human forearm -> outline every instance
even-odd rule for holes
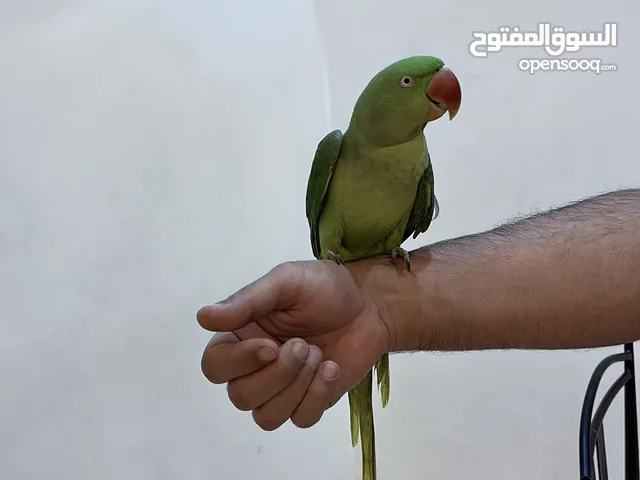
[[[584,348],[618,344],[640,339],[640,190],[626,190],[600,196],[507,225],[488,232],[438,243],[412,252],[412,275],[388,266],[388,261],[380,258],[366,261],[362,269],[390,327],[392,351],[415,350],[546,349]]]

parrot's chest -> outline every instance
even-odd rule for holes
[[[342,217],[343,233],[343,241],[345,245],[386,245],[390,242],[399,244],[416,197],[418,183],[429,163],[426,148],[422,150],[407,151],[403,149],[382,152],[352,161],[348,159],[339,162],[330,188],[331,206]]]

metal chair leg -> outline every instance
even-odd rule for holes
[[[624,344],[624,352],[606,357],[597,365],[588,384],[583,403],[580,422],[579,443],[580,480],[595,480],[594,456],[597,452],[598,460],[598,471],[600,480],[608,480],[608,473],[603,425],[604,418],[612,402],[618,393],[624,388],[625,438],[625,480],[640,480],[640,474],[638,452],[638,426],[636,404],[634,356],[633,344]],[[619,362],[623,363],[624,371],[606,392],[594,414],[595,399],[602,377],[608,368]]]

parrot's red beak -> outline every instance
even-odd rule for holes
[[[447,110],[451,121],[456,116],[461,104],[461,89],[457,78],[449,68],[443,67],[432,79],[426,88],[425,94],[435,108],[430,109],[428,121],[434,120],[441,117]]]

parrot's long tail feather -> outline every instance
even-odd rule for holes
[[[360,438],[362,457],[362,480],[377,480],[376,463],[375,440],[375,434],[372,397],[373,389],[373,371],[370,371],[360,383],[349,392],[349,398],[351,417],[352,442],[355,448],[358,442],[358,432]]]
[[[350,409],[350,425],[352,446],[355,448],[358,444],[359,438],[359,434],[360,425],[359,421],[358,394],[354,388],[348,392],[349,405]]]
[[[376,361],[375,368],[376,375],[378,388],[381,394],[382,406],[384,409],[387,405],[389,400],[390,383],[389,366],[389,354],[385,353]]]

